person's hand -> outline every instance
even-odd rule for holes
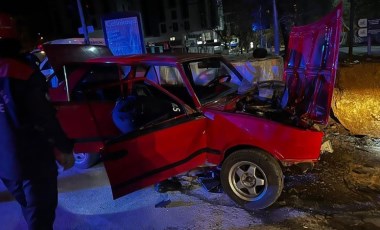
[[[68,153],[56,152],[56,159],[58,162],[63,168],[63,170],[66,170],[74,166],[75,160],[73,154],[74,153]]]

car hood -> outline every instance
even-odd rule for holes
[[[108,56],[112,56],[111,52],[107,46],[97,45],[72,44],[43,44],[43,48],[48,58],[49,62],[55,71],[59,71],[62,67],[64,65],[68,63],[83,62],[89,59],[94,58]]]
[[[306,123],[313,123],[326,124],[329,117],[338,61],[339,46],[342,18],[342,3],[340,3],[333,11],[317,22],[303,26],[295,27],[291,30],[286,57],[284,64],[284,79],[286,83],[286,89],[283,97],[285,108]]]

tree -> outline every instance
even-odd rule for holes
[[[380,18],[380,12],[379,14],[380,5],[380,1],[376,0],[355,0],[355,4],[356,6],[355,11],[356,19],[365,18],[370,18],[368,19],[375,18]]]
[[[252,8],[252,4],[248,1],[244,0],[237,0],[235,1],[229,1],[224,4],[226,26],[225,27],[226,32],[225,33],[228,38],[235,36],[239,38],[239,44],[242,49],[246,42],[253,34],[252,33],[250,22],[250,8]]]
[[[314,0],[310,1],[298,0],[277,0],[277,5],[279,17],[280,26],[286,51],[290,32],[293,26],[299,26],[311,23],[318,20],[329,12],[335,5],[333,0]]]
[[[233,1],[227,1],[223,2],[226,15],[226,23],[228,23],[232,33],[239,37],[242,47],[246,48],[252,40],[258,37],[258,34],[252,30],[252,25],[258,22],[257,12],[258,14],[262,9],[261,14],[271,25],[273,22],[273,18],[272,1],[266,0],[235,0]],[[298,26],[307,24],[316,21],[331,11],[336,4],[337,0],[311,0],[307,1],[303,0],[276,0],[281,32],[285,46],[287,46],[289,34],[293,26]],[[262,33],[271,34],[267,30]],[[370,0],[360,0],[363,1],[372,1]]]
[[[224,6],[226,26],[225,27],[227,31],[225,33],[227,37],[233,35],[239,38],[241,53],[243,49],[248,50],[252,41],[255,47],[259,40],[259,34],[254,29],[255,23],[262,24],[264,23],[257,23],[262,19],[268,20],[269,23],[272,18],[268,18],[269,14],[266,10],[268,5],[267,2],[269,1],[261,0],[236,0],[232,1],[228,1],[224,2]]]

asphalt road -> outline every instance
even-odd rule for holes
[[[289,176],[282,197],[271,207],[262,211],[249,212],[237,206],[224,193],[210,193],[204,188],[193,182],[185,181],[183,190],[162,194],[155,192],[153,186],[138,191],[116,200],[112,199],[111,191],[103,165],[99,164],[90,169],[82,170],[74,168],[59,174],[59,203],[56,213],[56,220],[54,229],[59,230],[126,229],[130,230],[153,229],[179,230],[184,229],[262,229],[266,230],[297,229],[380,229],[380,214],[378,209],[367,201],[358,202],[348,197],[349,200],[341,199],[342,195],[348,193],[339,189],[334,192],[337,183],[341,184],[339,176],[330,183],[331,176],[319,176],[327,171],[322,167],[314,173],[299,176]],[[19,207],[4,187],[0,183],[0,230],[14,230],[27,229]],[[155,207],[159,202],[167,200],[171,201],[166,207]],[[335,168],[325,162],[329,168]]]
[[[177,191],[164,194],[155,192],[153,187],[146,188],[119,199],[113,200],[107,176],[101,163],[89,169],[81,170],[74,168],[59,174],[59,203],[56,213],[55,229],[172,229],[221,229],[242,228],[261,223],[258,219],[252,218],[249,213],[238,207],[224,194],[208,193],[204,188],[195,186],[190,190],[188,195],[186,191]],[[1,229],[26,229],[26,225],[18,205],[13,199],[1,183],[0,190],[0,217]],[[160,201],[168,200],[172,202],[165,207],[155,207]]]
[[[352,162],[350,157],[363,157],[363,153],[367,154],[366,160],[371,153],[356,151],[340,139],[333,140],[334,153],[325,155],[316,169],[304,175],[287,175],[283,193],[277,202],[269,208],[261,211],[249,212],[237,206],[224,193],[210,193],[193,181],[185,180],[183,190],[162,194],[155,192],[153,187],[149,187],[115,200],[112,199],[111,191],[103,165],[99,164],[87,170],[81,170],[74,168],[59,174],[59,203],[56,213],[56,220],[54,229],[61,230],[122,229],[171,229],[262,229],[266,230],[297,229],[380,229],[380,196],[372,193],[380,186],[372,182],[380,168],[377,155],[370,159],[371,165],[366,161],[355,159],[355,167],[362,164],[361,171],[344,169]],[[0,183],[0,230],[12,230],[27,229],[18,205]],[[159,202],[168,200],[172,201],[164,207],[155,207]],[[347,187],[347,179],[355,183]],[[344,148],[340,148],[336,141],[344,144]],[[367,185],[371,185],[372,190],[368,191]],[[363,181],[358,179],[365,177]]]

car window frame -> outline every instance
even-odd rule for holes
[[[194,62],[199,62],[206,59],[213,59],[217,60],[230,69],[237,78],[239,81],[243,82],[244,78],[228,60],[221,56],[216,56],[211,57],[201,58],[182,62],[181,64],[181,68],[182,68],[186,77],[186,80],[189,84],[194,94],[194,96],[199,104],[199,108],[200,108],[209,103],[213,101],[214,100],[209,100],[205,102],[202,103],[199,97],[195,91],[195,83],[193,77],[191,68],[189,63]],[[189,68],[185,68],[186,65]]]
[[[158,130],[162,128],[170,127],[174,124],[176,124],[179,122],[185,121],[189,119],[193,119],[198,116],[203,115],[203,114],[188,105],[179,98],[171,93],[160,85],[152,81],[145,77],[139,78],[123,79],[122,82],[123,88],[128,87],[126,88],[132,89],[133,85],[134,84],[143,82],[144,84],[146,83],[158,90],[172,100],[182,108],[183,114],[164,120],[160,122],[149,125],[144,125],[128,133],[122,134],[119,136],[141,136],[138,134],[133,134],[137,132],[142,133],[149,133]],[[128,90],[128,93],[126,90],[122,96],[125,98],[130,96],[131,91]]]
[[[123,94],[124,90],[122,87],[121,83],[123,79],[123,74],[120,64],[116,63],[84,62],[70,62],[72,63],[67,63],[63,65],[61,70],[55,74],[61,79],[58,83],[57,87],[49,87],[49,94],[56,92],[60,94],[64,92],[65,95],[61,97],[65,97],[65,102],[73,102],[72,97],[73,90],[78,86],[91,69],[92,66],[110,66],[114,65],[116,67],[118,76],[117,80],[101,82],[95,83],[100,86],[106,84],[117,82],[120,84],[121,95]],[[68,67],[74,66],[73,70],[68,74]],[[48,85],[53,78],[47,80]],[[58,99],[58,101],[62,101],[62,98]]]

